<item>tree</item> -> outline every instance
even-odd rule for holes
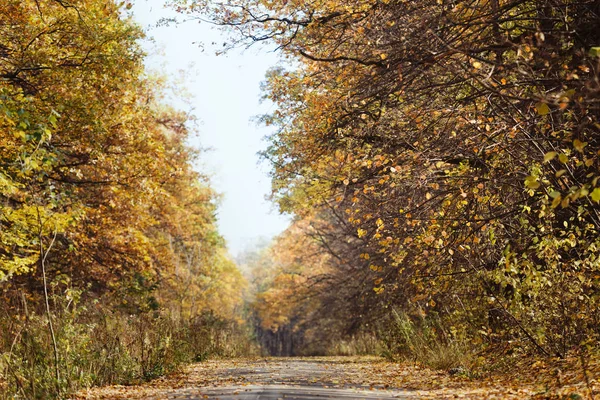
[[[273,196],[283,210],[304,218],[317,213],[337,222],[328,226],[323,249],[336,254],[334,243],[352,243],[355,260],[334,265],[341,271],[349,264],[373,275],[362,284],[377,293],[383,301],[370,303],[369,310],[385,312],[385,306],[445,315],[447,320],[466,328],[475,341],[494,343],[499,340],[531,346],[540,353],[564,356],[573,346],[594,341],[598,334],[598,292],[596,256],[598,220],[597,158],[596,137],[598,133],[598,3],[591,1],[430,1],[406,2],[382,0],[346,2],[269,2],[253,1],[220,5],[211,10],[213,20],[235,31],[233,44],[272,41],[295,64],[293,69],[276,68],[268,75],[265,94],[278,108],[263,121],[278,128],[265,155],[273,164]],[[183,10],[195,14],[194,2],[186,2]]]

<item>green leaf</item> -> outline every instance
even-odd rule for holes
[[[562,152],[559,156],[559,161],[564,164],[566,164],[568,160],[568,157],[563,153]]]
[[[551,208],[556,208],[560,205],[562,200],[562,196],[560,194],[556,197],[555,197],[551,205]]]
[[[591,47],[588,54],[592,57],[600,57],[600,47]]]
[[[600,202],[600,188],[596,188],[591,192],[590,196],[594,202]]]
[[[576,138],[573,142],[573,145],[576,150],[580,152],[583,152],[584,147],[588,144],[577,139]]]
[[[540,187],[540,183],[538,182],[536,177],[529,175],[525,180],[525,186],[528,188],[532,189],[536,189]]]
[[[546,153],[544,157],[544,162],[548,162],[552,160],[556,157],[558,153],[554,151],[552,151],[547,153]]]

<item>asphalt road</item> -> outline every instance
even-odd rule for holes
[[[353,389],[320,388],[304,386],[267,385],[263,386],[229,387],[210,389],[185,389],[169,393],[166,398],[173,400],[196,400],[207,399],[236,400],[280,400],[284,399],[297,400],[349,399],[354,399],[373,400],[377,399],[412,398],[406,394],[387,392],[377,392]]]
[[[316,361],[290,359],[290,361],[280,361],[267,362],[255,367],[244,365],[237,367],[223,369],[220,373],[227,381],[223,381],[236,384],[224,386],[220,385],[209,387],[187,387],[164,392],[157,396],[145,397],[149,400],[167,399],[174,400],[200,400],[205,399],[238,400],[281,400],[285,399],[308,400],[339,399],[362,399],[367,400],[400,398],[405,399],[416,397],[408,391],[395,391],[363,385],[349,384],[346,375],[349,369],[343,365],[329,364]]]

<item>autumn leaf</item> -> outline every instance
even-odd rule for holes
[[[544,116],[550,113],[550,109],[548,105],[546,103],[540,102],[541,103],[537,103],[535,107],[538,114],[538,115],[543,116]]]

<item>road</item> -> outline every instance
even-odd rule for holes
[[[133,400],[193,400],[212,399],[231,400],[235,399],[272,400],[294,399],[302,400],[349,399],[415,399],[432,400],[461,398],[467,400],[491,399],[520,400],[545,392],[547,386],[538,386],[504,378],[499,380],[497,375],[486,379],[470,379],[466,377],[451,375],[444,371],[434,371],[412,364],[394,363],[375,357],[322,357],[318,358],[280,358],[214,359],[191,365],[179,372],[150,382],[132,386],[116,385],[86,389],[76,393],[72,400]],[[560,393],[581,392],[582,385]]]
[[[358,399],[369,400],[403,398],[408,399],[413,397],[406,394],[388,391],[384,392],[376,392],[357,389],[348,389],[322,388],[306,386],[267,385],[263,386],[229,387],[214,389],[188,389],[176,391],[167,395],[166,398],[176,400],[193,400],[210,399],[233,400],[280,400],[285,399],[308,400],[339,399]],[[158,399],[159,397],[152,397],[151,399]],[[160,397],[162,400],[166,397]]]
[[[217,370],[216,374],[211,377],[214,383],[210,386],[196,387],[186,387],[173,390],[167,393],[163,392],[154,396],[147,397],[148,400],[160,399],[187,400],[215,399],[228,400],[275,400],[286,399],[309,400],[336,399],[363,399],[367,400],[401,398],[415,398],[407,391],[392,391],[379,387],[361,384],[357,384],[357,376],[351,376],[357,372],[343,363],[327,362],[321,360],[301,359],[269,359],[250,364],[242,362],[236,365],[229,365]]]

